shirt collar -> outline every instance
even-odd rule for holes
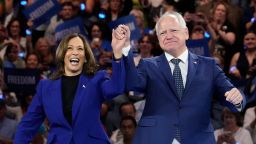
[[[187,63],[188,59],[188,50],[186,49],[181,55],[176,58],[181,60],[181,62],[186,63]],[[165,55],[169,63],[170,61],[171,60],[174,58],[175,58],[175,57],[165,52]]]

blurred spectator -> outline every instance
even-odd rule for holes
[[[3,64],[4,68],[25,68],[25,61],[19,57],[19,50],[18,45],[13,43],[11,43],[7,44],[7,46],[6,51]]]
[[[145,34],[140,38],[139,43],[139,52],[137,56],[135,58],[134,56],[135,65],[138,65],[141,58],[148,58],[153,57],[152,50],[155,49],[155,45],[154,40],[152,36],[148,34]]]
[[[147,24],[149,29],[154,29],[155,24],[157,20],[158,20],[161,15],[168,11],[171,11],[176,10],[176,2],[174,1],[166,0],[154,1],[157,3],[152,5],[148,0],[140,0],[141,6],[142,4],[143,11],[145,15],[146,21],[147,19]]]
[[[38,69],[40,72],[40,78],[42,79],[46,79],[48,78],[50,73],[50,69],[47,68],[49,67],[43,67],[41,63],[41,61],[38,54],[36,53],[29,53],[26,57],[25,61],[26,63],[26,68],[29,69]]]
[[[110,70],[109,73],[111,76],[112,72],[111,73],[112,69],[111,71],[112,68],[112,59],[110,55],[106,53],[102,52],[104,53],[102,53],[99,55],[98,64],[99,64],[101,69]]]
[[[25,61],[26,63],[26,68],[29,69],[39,69],[40,67],[39,56],[35,53],[31,53],[27,54]]]
[[[194,40],[203,39],[206,37],[204,35],[206,31],[205,30],[203,26],[199,25],[197,25],[193,26],[193,27],[190,38],[190,39]]]
[[[8,40],[8,36],[7,31],[3,25],[1,23],[0,26],[0,59],[3,60],[4,58],[4,57],[6,50],[6,43],[11,42]]]
[[[16,0],[5,0],[4,3],[4,12],[3,21],[4,27],[8,27],[7,26],[11,20],[12,19],[15,17],[16,17],[18,9],[17,11],[17,7],[15,10],[15,5],[14,1]]]
[[[188,29],[190,33],[192,32],[193,24],[195,20],[196,20],[194,16],[195,16],[195,14],[188,11],[186,11],[183,15],[185,21]]]
[[[2,90],[3,91],[7,89],[7,87],[4,80],[4,77],[2,67],[0,70],[0,94]]]
[[[55,29],[58,25],[63,23],[65,21],[72,19],[74,17],[74,13],[75,13],[74,7],[71,1],[67,1],[67,2],[62,3],[62,9],[59,14],[52,17],[50,21],[50,23],[47,28],[45,32],[45,36],[49,42],[50,44],[50,46],[54,46],[58,43],[56,43],[55,34]]]
[[[99,55],[102,53],[104,53],[110,57],[112,57],[112,49],[111,44],[108,40],[107,37],[111,34],[108,31],[107,26],[102,23],[98,22],[94,23],[93,23],[91,28],[90,29],[89,33],[90,35],[90,44],[95,57],[98,62],[99,58]]]
[[[134,8],[130,11],[130,15],[133,15],[135,17],[137,26],[139,27],[141,33],[142,35],[145,31],[145,24],[144,15],[143,11],[138,8]]]
[[[17,121],[18,122],[20,122],[22,117],[23,117],[23,114],[22,109],[20,105],[17,97],[15,92],[5,92],[5,97],[6,101],[5,99],[6,104],[7,112],[9,115],[11,117]]]
[[[114,21],[123,16],[125,16],[125,14],[123,12],[124,5],[123,0],[109,0],[109,8],[107,12],[106,19],[107,23],[108,22]]]
[[[35,51],[39,56],[39,60],[41,60],[40,62],[42,66],[41,69],[44,71],[50,70],[53,67],[55,67],[54,60],[54,55],[50,47],[50,44],[47,39],[48,38],[42,37],[40,38],[39,38],[35,45]]]
[[[122,124],[119,122],[123,119],[122,118],[129,116],[133,118],[134,120],[136,115],[136,110],[134,105],[133,104],[133,103],[128,102],[126,103],[122,103],[120,106],[119,113],[120,111],[120,117],[118,121],[120,121],[116,124]],[[112,142],[115,143],[119,141],[123,138],[123,132],[122,134],[120,125],[117,127],[119,128],[114,131],[113,132],[110,139],[111,139]],[[136,121],[138,120],[135,120],[135,123],[137,123]]]
[[[212,38],[214,44],[214,48],[213,53],[221,55],[225,60],[224,71],[227,72],[230,64],[231,59],[236,50],[234,46],[235,40],[236,40],[236,36],[234,32],[233,26],[231,24],[227,19],[228,11],[226,4],[222,2],[219,2],[218,4],[217,2],[213,8],[212,15],[213,13],[213,19],[209,21],[209,22],[207,25],[209,31]]]
[[[223,69],[224,67],[224,62],[225,64],[224,60],[225,61],[220,55],[215,55],[211,56],[213,57],[220,68]]]
[[[0,1],[0,21],[2,24],[4,20],[2,19],[4,19],[5,7],[5,2],[4,1]]]
[[[100,7],[103,11],[107,11],[109,8],[109,0],[100,0]]]
[[[120,124],[120,128],[119,132],[122,134],[117,141],[112,143],[113,144],[132,144],[132,139],[135,133],[136,127],[137,127],[137,123],[135,119],[133,118],[135,117],[130,116],[126,116],[122,118]]]
[[[112,126],[110,127],[109,128],[111,134],[111,138],[109,139],[113,142],[117,142],[120,138],[121,136],[122,138],[122,133],[120,131],[120,122],[122,118],[123,117],[130,116],[134,118],[135,118],[136,114],[136,110],[133,104],[134,103],[128,102],[126,102],[122,103],[119,107],[119,114],[115,114],[117,115],[111,119],[108,119],[108,126]],[[112,123],[109,123],[110,122]],[[109,125],[110,124],[112,125]]]
[[[256,107],[250,107],[252,108],[248,108],[245,113],[244,118],[244,122],[243,127],[249,130],[250,133],[252,137],[253,141],[254,144],[256,143],[256,126],[255,128],[256,124]]]
[[[86,5],[89,1],[93,1],[91,0],[73,0],[71,1],[74,7],[73,15],[75,16],[79,15],[82,10],[81,8],[81,4],[85,4],[86,8],[85,9],[85,10],[89,10],[90,8],[90,6],[88,5]]]
[[[196,12],[201,12],[205,14],[208,18],[211,17],[212,17],[212,11],[214,10],[214,6],[218,3],[225,3],[226,5],[226,7],[229,12],[227,15],[227,18],[228,20],[232,25],[236,31],[236,33],[240,33],[242,29],[240,28],[242,24],[242,16],[243,10],[238,6],[231,3],[230,0],[197,0],[197,3]]]
[[[232,144],[236,143],[243,144],[253,144],[251,136],[248,130],[245,129],[241,127],[241,118],[239,114],[240,113],[234,113],[229,110],[230,109],[224,108],[223,113],[222,111],[222,116],[224,124],[224,127],[220,129],[215,130],[214,133],[217,144],[222,144],[225,142],[228,144]]]
[[[254,30],[252,31],[256,32],[256,23],[255,25],[256,19],[256,0],[251,0],[251,4],[250,5],[248,9],[247,7],[244,11],[244,15],[243,16],[246,30],[248,31],[249,30]]]
[[[136,113],[136,110],[133,104],[133,103],[128,102],[126,103],[122,103],[119,110],[120,114],[121,117],[130,116],[135,117]]]
[[[19,44],[19,52],[23,52],[24,54],[24,55],[28,52],[30,51],[31,47],[29,47],[29,46],[31,42],[31,38],[29,38],[29,35],[27,38],[22,36],[21,33],[21,24],[20,26],[21,22],[17,19],[12,19],[8,25],[7,28],[8,33],[8,37],[13,40],[17,43]]]
[[[255,75],[252,73],[256,73],[256,34],[252,32],[249,32],[245,34],[243,41],[244,49],[240,52],[235,53],[233,57],[232,58],[230,65],[229,73],[236,78],[240,80],[245,80]]]
[[[6,144],[11,143],[12,143],[12,141],[14,137],[17,125],[17,121],[14,120],[7,117],[6,114],[7,111],[5,101],[2,99],[0,99],[0,143],[5,143],[3,144],[8,143]]]
[[[206,38],[208,42],[211,38],[209,33],[207,32],[209,31],[207,25],[209,22],[208,18],[204,13],[200,12],[190,13],[192,12],[185,12],[184,14],[184,18],[186,22],[187,26],[189,30],[190,39],[195,40],[202,39]],[[207,33],[207,36],[204,35]]]
[[[203,6],[209,3],[211,0],[196,0],[196,5],[199,6]]]

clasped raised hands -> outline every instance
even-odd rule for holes
[[[122,48],[129,46],[130,42],[130,30],[128,26],[122,24],[117,27],[117,28],[112,30],[112,41],[111,43],[113,51],[115,58],[120,58],[122,55]]]

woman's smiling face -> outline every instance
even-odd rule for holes
[[[75,38],[70,39],[68,43],[67,50],[64,59],[64,65],[65,75],[68,76],[74,76],[80,74],[82,72],[84,61],[85,63],[85,50],[83,41],[78,37],[73,37]]]

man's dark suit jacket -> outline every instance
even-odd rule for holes
[[[143,59],[141,61],[137,68],[134,65],[132,53],[130,51],[126,58],[127,90],[131,90],[144,92],[146,97],[146,102],[144,111],[140,120],[134,137],[133,144],[171,144],[175,136],[175,130],[179,127],[181,135],[181,144],[216,144],[213,131],[214,131],[210,121],[211,103],[214,92],[218,92],[219,100],[233,111],[237,111],[236,107],[232,104],[226,101],[224,96],[225,92],[235,87],[230,83],[225,75],[217,65],[214,59],[195,55],[189,52],[188,61],[188,73],[184,93],[180,101],[177,93],[169,64],[164,54],[158,57]],[[243,107],[245,104],[245,99],[243,102]]]

